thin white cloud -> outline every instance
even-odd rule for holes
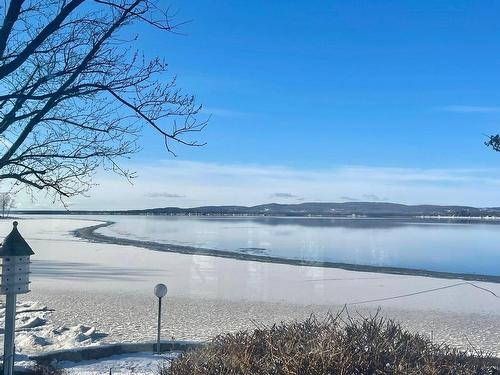
[[[341,202],[352,202],[359,201],[359,199],[353,197],[345,196],[341,196],[340,199]]]
[[[185,195],[177,194],[173,193],[159,192],[149,192],[151,193],[146,193],[144,196],[148,198],[185,198]]]
[[[496,113],[500,112],[500,107],[498,106],[480,106],[460,105],[449,105],[451,106],[447,106],[440,108],[443,111],[449,112],[464,113]]]
[[[383,202],[388,201],[388,198],[384,197],[381,197],[375,194],[365,194],[364,193],[363,198],[369,201],[376,202]]]
[[[278,192],[270,195],[271,198],[279,198],[292,199],[296,199],[301,198],[291,193],[279,192]]]
[[[290,200],[292,195],[307,201],[330,201],[364,199],[376,197],[383,201],[389,196],[391,201],[412,204],[450,204],[484,206],[500,206],[498,191],[500,187],[500,170],[486,169],[421,169],[350,166],[313,170],[276,166],[211,163],[172,160],[145,165],[133,164],[126,167],[140,172],[132,186],[118,176],[102,172],[96,176],[95,181],[100,185],[89,193],[90,197],[75,197],[72,209],[134,209],[163,206],[162,200],[151,199],[151,195],[160,192],[182,193],[183,197],[168,196],[168,205],[186,207],[205,205],[255,205],[272,201],[271,195],[278,193],[284,199]],[[22,204],[22,208],[31,207],[27,200]],[[46,208],[52,207],[50,202],[46,202]],[[23,200],[16,197],[18,203]]]
[[[250,114],[245,112],[231,109],[224,108],[206,107],[208,108],[203,108],[203,112],[204,114],[211,115],[215,117],[236,118],[240,118],[248,116]]]

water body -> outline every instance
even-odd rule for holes
[[[381,267],[397,267],[428,270],[432,271],[500,276],[500,224],[496,222],[400,219],[281,218],[273,217],[181,217],[159,216],[101,216],[96,218],[114,221],[113,225],[98,229],[97,233],[109,236],[135,240],[152,241],[159,243],[227,251],[242,254],[249,254],[310,261],[322,261]]]

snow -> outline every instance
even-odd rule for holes
[[[56,364],[57,368],[65,369],[67,373],[73,375],[110,374],[134,374],[138,375],[145,374],[157,374],[158,369],[163,366],[168,366],[170,362],[178,353],[171,353],[158,355],[150,353],[126,353],[128,354],[117,355],[97,360],[90,360],[77,362],[61,361]]]
[[[32,353],[93,345],[97,345],[107,335],[98,331],[95,327],[86,326],[81,324],[70,326],[51,321],[52,312],[45,306],[37,302],[24,301],[17,303],[15,347],[17,353]],[[5,311],[4,306],[0,306],[0,327],[4,327]]]
[[[164,299],[162,334],[163,339],[206,340],[219,333],[255,327],[255,322],[267,325],[284,320],[305,319],[312,313],[321,317],[329,311],[336,311],[347,304],[353,313],[369,314],[381,307],[381,314],[399,320],[405,328],[432,336],[436,342],[447,342],[461,348],[467,347],[469,341],[478,348],[500,356],[500,284],[481,282],[468,283],[458,280],[349,271],[338,269],[274,264],[204,256],[157,252],[136,247],[88,242],[71,236],[72,230],[99,222],[66,217],[62,218],[21,218],[18,228],[35,251],[33,258],[31,293],[19,296],[21,302],[35,301],[56,311],[32,316],[17,324],[32,325],[25,333],[20,332],[18,344],[20,349],[27,352],[30,346],[34,352],[78,346],[117,342],[141,342],[154,340],[156,332],[157,299],[153,294],[154,285],[162,281],[170,290]],[[0,220],[0,234],[9,233],[12,223]],[[108,335],[100,337],[94,335],[101,333]]]

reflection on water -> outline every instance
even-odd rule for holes
[[[451,272],[500,275],[500,246],[499,242],[500,226],[494,222],[400,219],[360,219],[314,218],[246,217],[182,217],[157,216],[110,216],[105,218],[117,224],[98,230],[103,234],[120,237],[222,250],[305,260],[338,262],[365,265],[402,267]]]

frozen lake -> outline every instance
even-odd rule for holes
[[[117,223],[96,231],[109,236],[169,244],[291,259],[335,262],[362,265],[409,268],[458,273],[500,275],[500,249],[498,242],[500,227],[498,222],[463,221],[400,219],[346,219],[312,218],[244,217],[181,217],[159,216],[99,216],[100,220],[109,220]]]
[[[375,313],[380,306],[383,316],[394,318],[410,330],[433,336],[437,343],[444,341],[461,348],[476,347],[500,356],[500,284],[487,282],[467,282],[462,280],[350,271],[334,268],[299,266],[149,250],[139,247],[87,241],[72,235],[74,229],[99,224],[88,217],[23,218],[19,220],[19,229],[36,253],[32,258],[31,293],[20,296],[20,302],[30,304],[35,301],[56,311],[42,316],[46,323],[19,337],[15,347],[24,351],[35,352],[71,346],[94,344],[95,335],[106,334],[99,342],[145,341],[155,339],[156,299],[153,294],[153,286],[160,281],[166,283],[170,289],[165,301],[163,337],[191,340],[206,340],[221,332],[255,328],[255,322],[266,324],[307,318],[312,312],[323,318],[328,311],[338,312],[346,304],[353,315]],[[150,228],[151,218],[124,218],[140,232],[140,224]],[[12,228],[11,220],[2,220],[0,224],[0,234],[6,235]],[[62,325],[70,330],[61,330]],[[188,225],[196,221],[183,222]],[[117,220],[121,217],[107,217]]]

